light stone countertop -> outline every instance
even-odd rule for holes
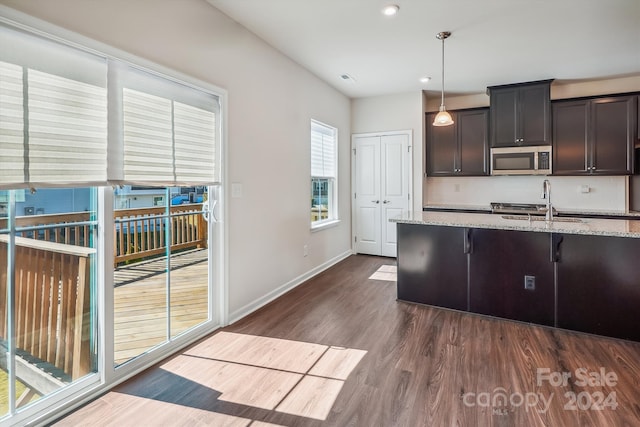
[[[589,218],[581,218],[579,222],[565,222],[560,217],[551,222],[540,220],[529,220],[506,219],[502,217],[512,215],[488,214],[479,213],[419,211],[406,213],[399,217],[390,219],[391,222],[415,224],[475,228],[498,229],[505,230],[538,232],[608,236],[617,237],[640,238],[640,218],[636,220]]]

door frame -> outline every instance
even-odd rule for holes
[[[407,162],[408,166],[407,170],[408,178],[408,190],[410,199],[408,201],[409,210],[412,210],[414,196],[413,191],[413,158],[414,154],[413,145],[413,129],[404,129],[404,130],[357,133],[351,135],[351,213],[351,243],[352,253],[357,254],[356,245],[357,215],[356,202],[355,198],[356,192],[356,175],[357,177],[355,150],[356,139],[360,137],[379,137],[395,135],[407,135],[409,139],[408,145]]]

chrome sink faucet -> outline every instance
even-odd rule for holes
[[[551,202],[551,185],[549,180],[545,179],[543,183],[543,191],[541,195],[541,199],[546,199],[546,205],[547,211],[545,216],[545,220],[549,221],[553,221],[553,208]]]

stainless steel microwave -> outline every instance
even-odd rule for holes
[[[519,147],[504,147],[491,149],[491,175],[550,175],[552,172],[552,146],[531,146],[525,147],[521,146]]]

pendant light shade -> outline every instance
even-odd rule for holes
[[[441,103],[439,110],[439,112],[434,119],[433,126],[448,126],[454,124],[454,122],[450,114],[446,110],[444,103],[444,40],[452,34],[449,32],[440,32],[435,36],[442,41],[442,80]]]
[[[441,106],[439,112],[435,117],[434,119],[433,126],[448,126],[454,124],[454,122],[450,114],[445,110],[444,106]]]

